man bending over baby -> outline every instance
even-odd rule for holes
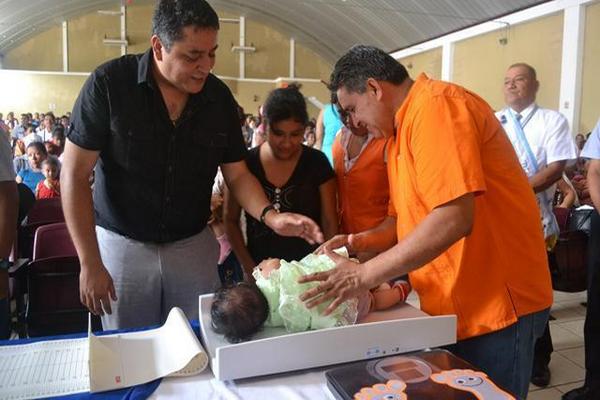
[[[301,260],[289,262],[277,259],[269,259],[262,262],[254,269],[253,274],[256,284],[244,282],[221,288],[215,293],[211,310],[212,325],[215,332],[223,334],[229,342],[235,343],[250,339],[263,325],[273,327],[284,326],[288,332],[295,332],[353,324],[370,312],[376,310],[383,310],[405,301],[411,289],[408,282],[401,280],[385,283],[365,293],[357,298],[349,300],[336,309],[332,314],[326,316],[320,315],[330,303],[326,302],[312,309],[307,309],[299,299],[300,294],[317,283],[298,284],[297,280],[300,276],[332,269],[335,265],[333,261],[325,255],[310,254]],[[347,250],[343,248],[335,251],[347,257]]]

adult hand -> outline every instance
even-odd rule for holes
[[[300,237],[311,244],[322,243],[324,238],[319,226],[311,219],[302,215],[294,213],[278,213],[274,211],[269,211],[266,216],[265,222],[273,231],[282,236],[293,236]]]
[[[324,243],[315,250],[315,254],[326,254],[326,250],[332,251],[338,248],[345,246],[350,254],[354,254],[361,251],[361,245],[360,240],[358,235],[352,234],[339,234],[341,235],[336,235]]]
[[[110,314],[112,313],[110,301],[111,299],[116,302],[117,298],[112,278],[104,266],[102,264],[94,266],[88,266],[82,265],[80,276],[80,302],[87,307],[93,314],[101,316],[105,313]]]
[[[304,301],[307,308],[312,308],[324,302],[333,300],[331,304],[324,310],[323,315],[328,315],[336,309],[341,304],[345,301],[358,295],[370,289],[370,285],[364,280],[364,267],[358,263],[325,249],[324,253],[336,263],[336,267],[327,271],[309,274],[299,278],[298,283],[317,282],[322,282],[313,288],[306,291],[300,296],[300,300]]]

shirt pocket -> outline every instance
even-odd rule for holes
[[[127,130],[128,142],[128,148],[127,152],[128,166],[131,172],[140,175],[145,176],[160,168],[164,161],[165,157],[160,155],[159,152],[163,152],[168,149],[161,148],[161,144],[155,136],[156,131],[149,127],[135,125]]]
[[[227,137],[224,132],[216,131],[209,133],[204,132],[195,136],[192,142],[194,146],[184,149],[184,153],[188,151],[193,151],[193,154],[186,155],[184,156],[187,161],[186,169],[193,172],[193,175],[207,176],[213,179],[216,174],[217,168],[222,161],[228,144]]]
[[[159,162],[159,158],[156,153],[157,149],[157,144],[154,138],[154,131],[134,124],[130,124],[127,119],[116,116],[111,119],[111,132],[110,149],[111,155],[116,165],[133,174],[143,174]]]
[[[108,147],[108,153],[106,157],[114,162],[115,167],[123,169],[128,169],[129,165],[128,150],[129,152],[129,142],[128,125],[126,119],[118,117],[120,115],[111,115],[110,122],[110,135]]]

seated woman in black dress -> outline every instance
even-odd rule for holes
[[[296,86],[291,86],[274,90],[270,93],[264,105],[266,126],[266,142],[250,150],[246,160],[249,169],[257,178],[275,209],[282,212],[294,212],[308,216],[318,223],[327,240],[337,233],[338,224],[336,206],[336,192],[335,175],[325,155],[321,152],[303,145],[305,127],[308,123],[308,115],[304,98]],[[247,244],[245,243],[239,223],[241,210],[234,198],[226,193],[224,216],[227,233],[236,256],[243,266],[246,276],[250,277],[254,267],[263,260],[269,258],[278,258],[288,260],[299,260],[316,248],[302,239],[279,236],[264,224],[246,214],[246,228]]]

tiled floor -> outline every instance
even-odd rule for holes
[[[550,322],[550,328],[555,350],[550,365],[551,377],[550,386],[542,389],[530,384],[529,400],[560,400],[563,393],[582,385],[585,373],[584,364],[584,349],[583,328],[585,317],[585,308],[581,304],[586,298],[585,292],[573,293],[554,292],[554,304],[551,310],[551,315],[557,319]]]

